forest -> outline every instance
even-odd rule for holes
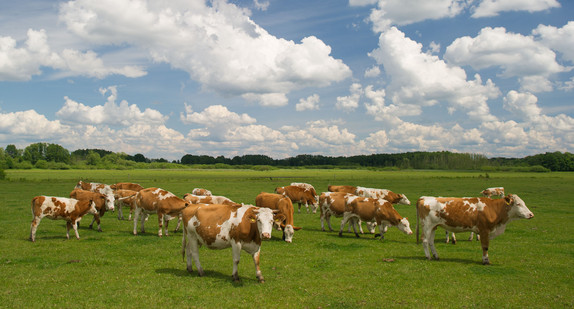
[[[553,171],[574,171],[574,154],[567,152],[551,152],[518,158],[505,158],[499,157],[489,158],[482,154],[464,153],[457,153],[448,151],[430,152],[415,152],[331,157],[320,155],[303,154],[283,159],[275,159],[265,155],[250,154],[228,158],[221,156],[216,156],[186,154],[179,160],[169,161],[163,158],[151,159],[140,153],[132,155],[121,152],[116,152],[100,149],[79,149],[71,152],[58,144],[46,143],[33,143],[23,149],[19,149],[12,144],[0,149],[0,180],[4,174],[3,170],[10,169],[105,169],[196,168],[249,168],[257,170],[265,170],[277,168],[359,168],[393,170],[418,169],[449,170],[512,171],[546,172]]]

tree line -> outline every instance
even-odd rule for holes
[[[4,148],[0,148],[0,169],[27,169],[31,168],[50,169],[89,169],[93,168],[108,169],[161,168],[183,168],[191,166],[199,168],[253,168],[257,169],[310,167],[315,168],[352,168],[403,169],[473,170],[494,171],[498,170],[533,171],[541,172],[548,171],[574,171],[574,155],[567,152],[549,152],[521,158],[505,158],[499,157],[489,158],[481,154],[465,153],[455,153],[447,151],[433,152],[414,152],[387,154],[377,154],[333,157],[329,156],[304,154],[282,159],[274,159],[265,155],[245,155],[228,158],[221,156],[216,156],[185,154],[180,160],[170,161],[162,158],[156,159],[150,159],[141,154],[130,155],[122,152],[118,153],[101,149],[79,149],[72,152],[57,144],[43,143],[33,143],[23,149],[19,149],[14,145],[8,145]]]

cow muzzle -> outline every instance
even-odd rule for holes
[[[267,239],[271,239],[271,234],[269,233],[262,233],[262,239],[269,240]]]

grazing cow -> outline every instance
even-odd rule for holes
[[[400,215],[389,201],[382,199],[363,198],[359,197],[347,203],[341,224],[339,236],[342,236],[342,231],[345,223],[352,218],[357,218],[366,222],[376,222],[379,228],[381,235],[380,239],[384,240],[384,233],[386,230],[386,226],[396,226],[401,231],[408,235],[412,234],[409,223],[407,218],[400,217]],[[355,236],[359,238],[359,234],[355,231]]]
[[[398,194],[386,189],[377,189],[373,188],[357,187],[355,195],[376,199],[382,198],[388,201],[392,204],[399,204],[410,205],[410,202],[407,197],[403,194]]]
[[[192,194],[194,195],[205,196],[210,196],[212,195],[211,191],[207,190],[208,189],[199,188],[195,188],[192,190]]]
[[[190,204],[184,200],[165,190],[158,188],[147,188],[138,192],[135,197],[136,205],[134,216],[134,225],[133,234],[137,236],[137,223],[139,215],[144,213],[148,214],[157,213],[159,226],[158,236],[162,237],[163,224],[165,221],[165,235],[168,236],[168,221],[179,216],[182,210]],[[144,226],[145,216],[142,215],[141,224],[141,233],[145,232]]]
[[[239,281],[238,266],[242,249],[252,255],[258,280],[263,283],[264,279],[259,266],[261,239],[271,239],[271,232],[274,219],[274,211],[267,208],[260,208],[249,205],[227,205],[217,204],[206,206],[200,204],[191,206],[183,210],[182,215],[184,222],[184,229],[182,243],[182,254],[185,254],[188,272],[192,273],[192,259],[196,266],[199,276],[203,276],[204,272],[199,260],[199,245],[204,245],[211,249],[217,249],[232,248],[233,262],[233,270],[232,277],[234,281]],[[275,220],[284,220],[279,217]]]
[[[309,202],[313,207],[313,213],[316,213],[318,206],[317,197],[315,192],[298,186],[286,186],[282,187],[278,187],[275,189],[275,193],[284,195],[290,198],[293,203],[298,203],[298,212],[300,212],[301,206],[304,202],[308,213],[309,211]]]
[[[479,198],[459,198],[421,197],[417,202],[417,244],[419,235],[418,222],[420,218],[423,234],[423,246],[427,259],[431,259],[429,247],[435,259],[439,259],[434,244],[436,227],[440,226],[451,232],[473,231],[479,234],[483,252],[482,264],[490,264],[488,253],[489,240],[503,233],[508,223],[513,220],[522,218],[531,219],[534,215],[517,195],[511,194],[501,199]]]
[[[322,230],[325,231],[324,224],[325,219],[331,232],[333,230],[330,221],[330,216],[342,217],[345,211],[345,207],[348,202],[358,197],[353,194],[342,192],[323,192],[319,198],[320,213],[321,225]],[[375,231],[376,225],[371,222],[366,222],[368,228],[370,233],[374,233]],[[362,226],[359,219],[358,226],[359,224],[360,233],[363,234]],[[352,220],[351,224],[353,225],[357,223],[356,220]],[[351,225],[348,226],[350,232]],[[353,226],[354,230],[356,228]]]
[[[328,187],[328,191],[331,192],[340,192],[349,193],[355,195],[356,193],[357,188],[356,186],[340,185],[329,185]]]
[[[132,214],[136,206],[135,203],[135,197],[138,191],[129,190],[123,189],[118,189],[114,191],[114,196],[118,209],[118,220],[124,220],[122,209],[123,206],[129,207],[130,209],[128,220],[131,220]]]
[[[185,200],[192,204],[225,204],[230,205],[239,204],[224,196],[204,195],[198,195],[187,193],[183,196],[184,200]]]
[[[130,190],[139,192],[140,190],[144,189],[143,186],[140,185],[136,183],[124,182],[120,182],[122,183],[118,183],[111,185],[110,186],[113,191],[120,190]]]
[[[107,197],[110,201],[111,205],[114,205],[114,192],[110,185],[99,183],[95,183],[85,182],[80,180],[75,187],[75,189],[81,189],[94,192],[101,193],[107,196]],[[108,210],[114,210],[113,206],[112,208]]]
[[[285,220],[278,222],[283,230],[283,240],[289,243],[291,243],[294,235],[294,231],[302,228],[298,227],[295,227],[293,217],[294,219],[294,209],[291,201],[289,198],[279,194],[267,193],[263,192],[256,196],[256,207],[262,207],[269,208],[273,210],[279,210],[276,216],[280,216],[281,215],[285,217]]]
[[[103,232],[102,231],[100,223],[100,218],[103,217],[106,211],[111,209],[111,210],[115,209],[113,204],[110,205],[110,199],[108,199],[106,195],[96,192],[88,191],[80,189],[75,189],[70,193],[70,197],[79,200],[91,200],[95,203],[97,211],[92,221],[88,227],[92,230],[94,222],[97,222],[99,232]]]
[[[90,200],[79,200],[68,198],[44,196],[37,196],[32,199],[31,206],[32,213],[34,217],[31,224],[30,240],[34,243],[37,228],[42,218],[47,217],[53,220],[62,219],[67,221],[67,229],[66,236],[68,240],[70,227],[73,227],[77,239],[80,239],[77,228],[77,224],[86,213],[94,214],[98,213],[94,202]]]
[[[482,195],[489,198],[493,196],[497,196],[502,197],[505,195],[504,188],[505,187],[490,187],[492,188],[488,188],[482,191],[481,192]]]

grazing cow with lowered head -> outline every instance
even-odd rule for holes
[[[262,207],[269,208],[273,210],[279,210],[276,216],[280,216],[281,215],[285,217],[285,220],[278,222],[283,230],[283,240],[289,243],[291,243],[294,235],[294,231],[302,228],[298,227],[295,227],[293,217],[294,219],[294,209],[291,200],[287,197],[279,194],[267,193],[263,192],[256,196],[256,207]]]
[[[53,220],[62,219],[67,221],[67,229],[66,236],[69,240],[69,231],[72,226],[73,228],[77,239],[80,239],[77,228],[77,224],[86,213],[96,214],[97,210],[94,202],[90,200],[79,200],[68,198],[44,196],[37,196],[32,199],[31,206],[32,213],[34,217],[31,224],[30,241],[35,242],[37,228],[42,218],[47,217]]]
[[[141,233],[145,232],[144,226],[145,220],[145,216],[142,215],[144,213],[149,214],[156,213],[158,216],[158,221],[159,227],[158,236],[162,237],[163,224],[165,221],[165,235],[168,236],[168,221],[179,216],[182,210],[190,204],[184,200],[165,190],[158,188],[147,188],[138,192],[135,198],[136,200],[136,206],[134,216],[134,225],[133,234],[137,236],[137,225],[138,217],[142,214],[141,224]]]
[[[259,267],[261,240],[270,239],[274,218],[274,211],[267,208],[260,208],[249,205],[234,206],[221,204],[205,205],[197,204],[183,210],[182,215],[184,223],[184,228],[182,244],[182,253],[186,256],[188,272],[192,273],[192,259],[196,266],[199,276],[203,276],[204,272],[199,260],[199,246],[204,245],[211,249],[217,249],[232,248],[233,262],[233,268],[232,277],[234,281],[239,281],[238,266],[242,249],[252,255],[255,266],[257,279],[263,284],[264,278]],[[275,218],[275,220],[283,220],[283,218]]]
[[[431,259],[430,250],[435,259],[439,259],[434,244],[436,227],[440,226],[451,232],[457,232],[472,231],[479,234],[483,252],[482,264],[490,264],[488,254],[489,240],[503,233],[508,223],[513,220],[522,218],[531,219],[534,215],[517,195],[511,194],[501,199],[479,198],[460,198],[422,197],[417,201],[417,243],[419,236],[418,222],[420,218],[423,237],[423,246],[427,259]]]
[[[333,231],[330,221],[331,216],[342,217],[345,211],[345,207],[348,202],[358,197],[353,194],[342,192],[323,192],[319,198],[320,215],[321,225],[322,231],[325,231],[324,222],[326,219],[330,231]],[[351,220],[351,223],[348,228],[348,231],[350,231],[351,225],[358,223],[361,235],[363,232],[361,221],[355,222],[358,220]],[[374,233],[375,231],[376,225],[371,222],[366,222],[368,228],[370,233]],[[352,229],[355,229],[354,225]]]
[[[382,198],[388,201],[392,204],[399,204],[410,205],[410,202],[407,197],[403,194],[398,194],[386,189],[377,189],[373,188],[357,187],[355,194],[359,196],[371,198],[376,199],[380,199]]]
[[[481,191],[481,193],[483,196],[491,198],[493,196],[503,197],[505,195],[504,188],[505,187],[491,187]]]
[[[356,193],[357,188],[356,186],[342,185],[329,185],[328,187],[328,191],[331,192],[340,192],[349,193],[355,195]]]
[[[304,203],[306,207],[308,213],[309,211],[309,204],[311,204],[313,208],[313,213],[316,213],[318,206],[318,199],[314,190],[307,189],[297,186],[289,185],[291,186],[278,187],[275,189],[275,193],[284,195],[290,198],[293,203],[298,203],[298,212],[300,212],[301,206]]]
[[[70,197],[79,200],[91,200],[95,203],[97,211],[92,221],[88,227],[92,230],[94,222],[97,222],[98,230],[99,232],[103,232],[102,231],[100,223],[100,218],[104,216],[105,212],[108,210],[114,210],[114,205],[110,203],[110,199],[108,199],[106,195],[96,192],[88,191],[80,189],[75,189],[70,193]]]
[[[412,234],[409,223],[407,218],[402,218],[391,203],[384,199],[377,199],[358,197],[351,201],[346,205],[339,233],[339,236],[342,236],[342,231],[345,223],[352,218],[357,218],[366,222],[376,222],[379,227],[379,230],[381,234],[380,239],[383,240],[386,229],[386,226],[396,226],[399,230],[408,235]],[[355,236],[359,238],[359,234],[355,231]]]
[[[205,196],[210,196],[212,195],[211,191],[207,190],[208,189],[199,188],[195,188],[192,190],[192,194],[194,195]]]

